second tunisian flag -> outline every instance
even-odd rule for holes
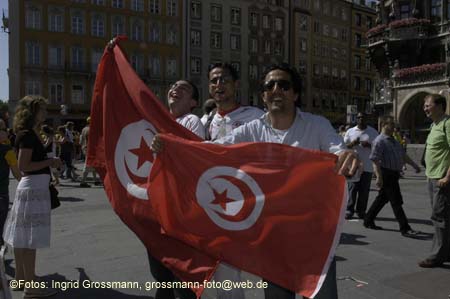
[[[151,176],[151,183],[159,186],[150,190],[152,202],[161,224],[168,234],[214,257],[308,297],[313,297],[318,291],[324,279],[338,243],[345,206],[345,179],[334,172],[336,155],[311,151],[273,143],[247,143],[229,146],[199,143],[163,134],[164,151],[158,155]]]
[[[94,166],[102,177],[107,195],[114,210],[128,227],[135,232],[153,256],[169,268],[184,281],[193,282],[200,282],[211,277],[217,264],[216,260],[185,244],[162,233],[160,226],[150,203],[152,199],[147,195],[147,189],[153,187],[148,184],[149,175],[153,165],[154,155],[150,148],[153,137],[156,132],[170,132],[187,139],[200,140],[197,136],[175,122],[165,108],[143,82],[139,78],[131,67],[119,46],[105,50],[98,69],[94,90],[91,112],[91,120],[87,158],[88,164]],[[202,287],[195,289],[198,295],[202,292]]]

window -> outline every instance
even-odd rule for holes
[[[365,80],[366,92],[370,93],[372,90],[372,80],[370,78],[366,78]]]
[[[197,57],[191,57],[191,73],[194,74],[200,74],[201,72],[201,58]]]
[[[439,22],[441,21],[442,13],[441,14],[442,6],[442,0],[431,0],[431,18],[433,22]]]
[[[211,35],[211,48],[219,49],[222,48],[222,34],[217,32],[212,32]]]
[[[231,66],[235,69],[239,76],[240,77],[241,70],[240,69],[240,63],[238,62],[231,62]]]
[[[25,81],[25,91],[27,95],[41,95],[41,81],[37,79],[33,79]]]
[[[361,68],[361,56],[357,55],[355,55],[354,58],[354,68],[358,70]]]
[[[274,44],[274,54],[277,55],[282,55],[283,53],[283,43],[279,41],[275,41]]]
[[[251,13],[250,16],[250,25],[254,27],[257,27],[258,25],[258,14],[256,13]]]
[[[270,17],[267,15],[263,15],[262,24],[263,22],[263,29],[270,29]]]
[[[72,33],[75,34],[83,34],[84,32],[84,23],[83,16],[82,14],[77,12],[72,15]]]
[[[143,26],[141,21],[139,20],[134,20],[131,25],[131,40],[138,41],[142,41],[143,39]]]
[[[320,23],[318,21],[314,21],[314,33],[320,33],[321,29],[320,31]]]
[[[155,14],[160,14],[160,0],[150,0],[149,3],[149,9],[150,13]]]
[[[231,34],[230,37],[230,48],[233,50],[240,50],[241,46],[241,42],[240,35]]]
[[[299,23],[299,27],[301,31],[308,31],[308,16],[301,14],[300,17]]]
[[[356,33],[354,37],[355,37],[354,41],[355,43],[355,47],[359,48],[361,47],[361,43],[362,39],[361,34]]]
[[[84,86],[81,84],[74,84],[72,85],[71,96],[71,103],[74,104],[84,104]]]
[[[92,20],[91,23],[91,35],[93,36],[100,37],[104,37],[105,32],[104,31],[104,20],[103,16],[97,15],[95,15]]]
[[[26,61],[27,65],[36,65],[36,66],[41,64],[40,61],[41,58],[40,53],[41,52],[40,45],[38,42],[27,42],[25,43],[26,47]]]
[[[271,54],[271,41],[267,40],[265,41],[264,42],[264,54]]]
[[[169,16],[176,17],[178,15],[177,12],[178,8],[177,1],[179,0],[167,0],[167,15]]]
[[[338,73],[338,69],[336,67],[332,67],[332,77],[337,78],[338,78],[339,74]]]
[[[368,29],[372,28],[373,24],[373,20],[372,17],[368,16],[366,16],[366,25],[367,29]]]
[[[314,9],[318,11],[322,8],[319,7],[321,7],[320,2],[320,0],[317,0],[315,1],[314,2]]]
[[[255,53],[259,52],[258,51],[258,40],[255,38],[250,38],[250,52]]]
[[[320,74],[320,68],[318,64],[313,64],[313,70],[314,76],[319,76]]]
[[[112,7],[115,8],[123,8],[124,6],[123,0],[112,0]]]
[[[167,77],[171,78],[176,77],[177,77],[177,62],[175,58],[170,58],[168,59],[167,60],[166,71]]]
[[[359,27],[361,26],[361,14],[357,13],[355,15],[355,25]]]
[[[191,37],[190,35],[191,41],[191,46],[201,46],[201,31],[197,30],[191,30]]]
[[[195,19],[201,19],[201,2],[193,1],[191,3],[191,17]]]
[[[112,36],[114,37],[118,35],[126,34],[124,29],[125,29],[123,17],[116,16],[118,17],[113,17],[112,28]]]
[[[56,104],[63,103],[63,98],[64,84],[61,82],[50,82],[49,85],[49,97],[50,103]]]
[[[160,41],[161,32],[161,28],[159,24],[158,23],[154,23],[149,26],[151,26],[149,32],[149,41],[153,43],[159,43]]]
[[[325,36],[329,36],[329,26],[328,24],[324,24],[323,27],[323,35]]]
[[[49,12],[49,31],[54,32],[63,32],[64,30],[64,20],[63,11],[62,11],[58,9],[51,9]]]
[[[323,7],[323,14],[326,15],[330,15],[330,4],[327,0],[327,2],[324,2]]]
[[[338,5],[333,5],[332,14],[333,17],[337,17],[339,16],[340,8]]]
[[[91,0],[91,3],[95,5],[105,5],[105,0]]]
[[[221,22],[222,20],[222,7],[217,5],[211,5],[211,21],[214,22]]]
[[[241,22],[241,13],[240,8],[231,8],[231,24],[235,25],[239,25]]]
[[[275,30],[278,31],[282,31],[283,29],[283,20],[282,18],[276,17],[275,20]]]
[[[300,40],[300,51],[305,52],[307,51],[307,40],[302,38]]]
[[[371,62],[370,57],[366,57],[365,60],[365,68],[367,71],[371,71]]]
[[[174,26],[169,26],[167,29],[167,43],[170,45],[176,45],[177,43],[178,36],[176,27]]]
[[[63,47],[61,46],[49,46],[48,57],[48,63],[49,67],[62,67],[63,65]]]
[[[347,29],[342,29],[341,33],[341,37],[342,41],[347,41],[348,37]]]
[[[343,21],[347,21],[348,17],[348,15],[346,10],[347,9],[343,7],[342,9],[341,7],[341,17]]]
[[[132,0],[131,3],[131,9],[134,11],[144,11],[144,0]]]
[[[258,66],[254,64],[249,64],[249,75],[250,79],[257,80],[258,78]]]
[[[83,68],[83,49],[80,47],[72,47],[71,51],[72,57],[71,65],[73,69],[78,70],[84,69]]]
[[[355,91],[359,91],[361,86],[360,87],[361,83],[360,81],[361,81],[359,77],[355,76],[353,82],[353,88]]]
[[[94,49],[91,53],[91,71],[95,73],[97,71],[98,65],[100,62],[101,58],[103,54],[103,53],[102,49]]]
[[[144,59],[142,54],[137,53],[133,53],[131,56],[131,64],[136,73],[141,74],[143,73],[143,69]]]
[[[151,56],[149,60],[149,66],[151,73],[152,76],[156,77],[160,77],[161,73],[161,65],[160,56],[158,55],[153,55],[155,56]]]
[[[41,11],[37,7],[30,5],[28,5],[26,9],[25,18],[25,20],[26,28],[33,29],[41,29]]]

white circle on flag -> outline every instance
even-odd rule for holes
[[[130,150],[139,148],[144,140],[147,146],[151,145],[154,135],[152,132],[156,132],[154,126],[145,120],[141,120],[130,124],[123,128],[117,142],[115,153],[115,162],[116,174],[120,182],[129,194],[139,199],[148,200],[147,187],[144,182],[149,176],[153,163],[146,161],[141,165],[139,165],[139,157],[131,152]],[[157,156],[153,154],[151,158],[152,160]],[[137,184],[139,180],[142,184]]]
[[[234,231],[244,230],[249,228],[256,223],[264,207],[265,195],[255,180],[245,172],[236,168],[224,166],[216,166],[205,171],[200,177],[197,184],[196,193],[197,202],[205,211],[209,217],[215,224],[224,229]],[[247,208],[252,209],[244,219],[232,219]],[[218,197],[224,199],[224,202],[216,202]],[[245,189],[247,194],[251,198],[245,198]]]

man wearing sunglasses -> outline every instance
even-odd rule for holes
[[[355,211],[355,204],[357,214],[360,219],[364,219],[367,207],[371,181],[373,173],[373,167],[372,162],[369,157],[371,152],[371,146],[374,139],[378,136],[378,132],[372,127],[367,125],[366,120],[366,115],[360,111],[356,116],[357,125],[349,129],[344,136],[344,141],[348,148],[355,150],[358,154],[363,164],[363,171],[358,182],[348,182],[348,191],[349,195],[347,209],[345,219],[351,219]]]
[[[247,106],[240,106],[236,99],[236,90],[239,86],[238,75],[236,71],[232,65],[227,63],[216,63],[209,66],[208,78],[209,80],[209,91],[210,95],[215,101],[217,107],[217,111],[212,117],[209,127],[205,128],[208,130],[211,141],[225,136],[233,130],[243,124],[258,118],[265,112],[255,107]]]
[[[228,135],[213,142],[215,143],[229,145],[244,142],[271,142],[334,153],[338,156],[336,167],[338,173],[347,176],[354,176],[360,162],[355,152],[351,150],[346,150],[341,136],[336,133],[328,120],[322,117],[301,111],[296,105],[300,94],[301,86],[300,77],[297,71],[286,64],[281,64],[270,67],[264,77],[262,87],[262,97],[268,112],[259,118],[235,129]],[[334,261],[330,267],[327,276],[321,289],[315,298],[323,298],[332,299],[337,298],[336,271],[336,266]],[[268,288],[264,290],[266,299],[295,299],[295,293],[269,282]],[[152,145],[153,152],[160,153],[164,146],[160,138],[156,135]]]

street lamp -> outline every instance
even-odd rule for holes
[[[9,28],[9,20],[6,16],[5,18],[5,13],[3,9],[2,12],[2,24],[1,28],[3,31],[4,32],[9,34],[10,33]]]

